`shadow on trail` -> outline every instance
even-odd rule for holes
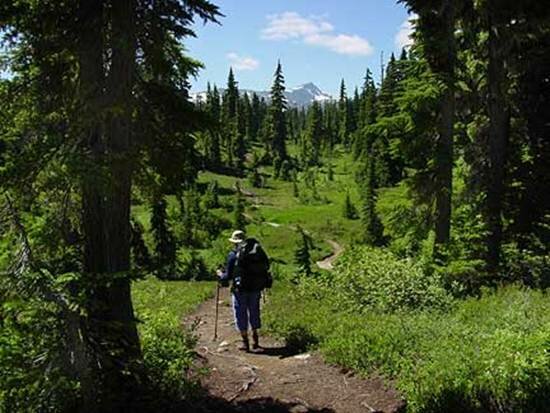
[[[291,357],[297,355],[301,353],[298,349],[287,346],[283,346],[279,347],[260,347],[260,349],[254,352],[254,354],[266,356],[270,356],[277,357],[281,359]]]
[[[199,400],[194,410],[190,410],[195,413],[261,413],[292,413],[296,412],[305,413],[335,413],[334,409],[324,408],[319,409],[306,406],[303,401],[283,400],[277,400],[270,397],[261,397],[244,400],[240,400],[229,402],[223,399],[215,398],[210,398],[206,400]]]

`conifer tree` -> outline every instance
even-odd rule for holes
[[[298,267],[298,270],[301,275],[309,276],[312,274],[311,261],[311,256],[310,252],[312,245],[312,240],[310,236],[300,227],[298,227],[299,238],[294,254],[295,259],[295,263]]]
[[[158,197],[153,203],[152,207],[151,222],[151,227],[155,243],[155,254],[156,268],[159,272],[159,277],[165,277],[175,268],[176,256],[176,242],[173,234],[169,227],[166,209],[167,205],[164,197]]]
[[[236,116],[239,97],[238,85],[231,67],[228,76],[227,86],[224,92],[223,103],[223,116],[225,121],[232,119]]]
[[[253,93],[251,101],[250,118],[249,133],[249,137],[251,142],[257,142],[260,128],[262,122],[263,116],[260,99],[256,93]]]
[[[340,88],[340,95],[338,104],[339,128],[338,132],[339,142],[348,147],[349,142],[349,138],[351,122],[350,115],[350,107],[346,93],[346,89],[345,84],[342,78]]]
[[[209,184],[204,197],[204,205],[206,209],[219,208],[220,204],[218,195],[219,189],[218,182],[214,180]]]
[[[307,163],[310,165],[318,165],[320,161],[320,156],[322,137],[324,134],[323,127],[322,112],[319,103],[315,101],[311,106],[308,113],[307,128],[305,136],[307,143],[308,153],[305,155],[308,156]]]
[[[346,192],[346,197],[344,203],[343,210],[343,214],[344,218],[349,219],[355,219],[357,216],[357,212],[355,207],[352,202],[350,197],[349,192]]]
[[[374,163],[372,157],[366,160],[364,175],[364,180],[361,185],[362,197],[362,213],[361,218],[363,234],[362,241],[368,245],[377,246],[382,245],[383,235],[383,227],[376,211],[376,201],[377,199],[375,186],[376,187],[374,171]]]
[[[226,161],[228,165],[232,165],[234,160],[236,141],[239,135],[237,133],[239,127],[238,122],[237,115],[239,99],[239,92],[232,68],[230,68],[226,90],[224,91],[221,118],[221,129],[222,131],[225,150],[227,157]]]
[[[285,91],[284,78],[280,61],[279,60],[274,76],[274,81],[271,90],[270,120],[271,126],[271,147],[280,163],[287,159],[286,141],[287,139],[287,121],[286,117],[287,101],[284,93]]]
[[[136,268],[142,270],[146,270],[150,269],[152,265],[150,253],[144,241],[143,236],[144,231],[142,226],[136,219],[132,218],[131,223],[131,246],[133,259]]]
[[[441,248],[450,242],[451,210],[453,163],[453,147],[455,112],[456,52],[456,41],[455,36],[457,8],[460,6],[459,2],[448,1],[441,4],[434,4],[430,2],[422,3],[415,0],[405,0],[411,10],[418,14],[417,25],[418,39],[422,44],[422,50],[430,68],[444,86],[442,95],[440,99],[439,118],[437,127],[439,136],[436,142],[433,168],[435,185],[435,240],[434,251],[437,255]],[[490,103],[490,109],[497,100],[497,106],[504,104],[504,100],[492,99]],[[491,35],[489,41],[489,57],[491,54]],[[502,108],[495,109],[501,113]],[[491,34],[497,31],[489,30]]]
[[[220,116],[221,112],[220,103],[220,98],[218,90],[215,85],[213,90],[208,82],[207,90],[206,105],[206,109],[211,125],[207,133],[209,137],[206,150],[206,156],[213,166],[217,166],[220,165],[221,157],[219,136],[220,130]]]
[[[242,106],[239,104],[234,118],[232,124],[232,133],[231,138],[233,154],[233,158],[235,162],[235,166],[238,170],[242,171],[244,167],[245,158],[246,154],[246,146],[244,133],[243,128],[244,118],[244,114],[242,111]]]

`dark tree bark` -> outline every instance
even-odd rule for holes
[[[82,129],[86,169],[82,177],[82,226],[84,237],[84,272],[90,276],[103,273],[107,270],[105,266],[107,245],[104,235],[104,204],[98,177],[103,155],[100,122],[101,117],[100,106],[102,98],[104,80],[103,71],[103,48],[102,35],[103,13],[103,1],[93,0],[79,0],[78,25],[79,32],[78,39],[79,77],[78,121]],[[92,349],[86,349],[84,355],[75,347],[75,366],[81,384],[82,402],[80,413],[90,413],[99,411],[96,382],[97,370],[93,362]],[[72,317],[69,321],[69,336],[74,345],[78,344],[79,338],[90,332],[89,323],[84,324],[82,319],[78,324]],[[79,334],[72,329],[78,328],[86,334]],[[93,310],[89,308],[91,317],[94,317]]]
[[[100,368],[96,373],[96,385],[94,392],[102,410],[107,406],[114,409],[126,402],[133,382],[121,373],[140,357],[140,347],[132,305],[129,280],[127,274],[130,269],[130,202],[131,180],[130,135],[136,48],[135,33],[135,0],[113,0],[109,8],[105,8],[103,2],[95,0],[81,0],[80,79],[81,107],[81,121],[83,126],[89,167],[83,179],[83,230],[85,238],[84,269],[91,287],[90,313],[88,330]],[[110,29],[109,53],[105,54],[103,45],[104,31]],[[110,56],[110,64],[104,64],[103,56]],[[110,24],[106,24],[107,11],[109,11]],[[105,77],[106,67],[109,71]]]
[[[108,199],[106,222],[106,233],[108,241],[108,249],[106,259],[107,273],[122,273],[130,271],[130,240],[131,234],[130,221],[131,177],[132,172],[131,151],[131,119],[133,107],[133,92],[136,52],[135,27],[135,0],[115,0],[112,4],[112,59],[108,82],[108,98],[109,102],[106,133],[110,179],[110,193]],[[112,319],[121,322],[123,329],[123,335],[128,345],[129,356],[134,357],[139,356],[140,349],[130,293],[130,281],[126,277],[115,279],[109,292],[109,305]]]
[[[490,119],[489,128],[487,185],[486,189],[487,195],[485,209],[485,217],[488,231],[487,244],[487,263],[490,271],[496,271],[500,261],[500,257],[502,238],[502,209],[504,193],[504,184],[506,157],[508,143],[509,125],[509,114],[503,89],[506,76],[504,53],[504,43],[502,19],[498,17],[498,2],[490,0],[487,5],[487,21],[489,33],[488,46],[489,57],[488,64],[488,86],[489,90],[488,113]]]

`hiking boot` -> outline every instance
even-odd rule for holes
[[[256,350],[260,348],[259,343],[259,339],[258,334],[255,330],[253,333],[253,342],[252,349]]]
[[[241,347],[240,345],[239,350],[247,352],[251,351],[250,350],[250,348],[248,339],[243,339],[242,342]]]

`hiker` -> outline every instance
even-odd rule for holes
[[[242,346],[238,348],[249,353],[250,349],[248,334],[249,323],[252,330],[252,349],[259,349],[259,342],[258,331],[261,327],[260,310],[260,301],[262,289],[271,287],[271,277],[269,273],[269,259],[257,240],[251,238],[247,239],[245,233],[240,230],[235,230],[229,240],[235,247],[229,252],[225,271],[218,270],[217,274],[223,287],[232,279],[232,302],[236,327],[242,336]]]

